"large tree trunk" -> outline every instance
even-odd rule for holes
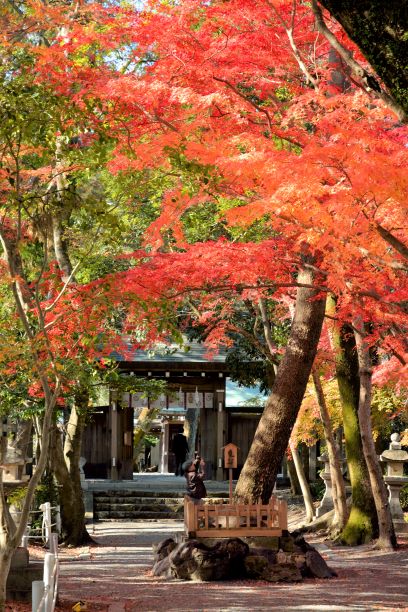
[[[55,425],[53,432],[50,451],[52,470],[57,480],[59,487],[59,495],[61,514],[61,540],[67,545],[76,546],[91,540],[85,525],[85,509],[79,467],[79,462],[81,450],[82,435],[85,425],[88,394],[85,390],[81,395],[76,396],[76,405],[72,408],[66,431],[65,443],[63,448],[61,432]]]
[[[328,10],[341,24],[351,39],[355,42],[387,87],[394,99],[408,115],[408,74],[406,67],[408,59],[407,52],[406,32],[408,20],[408,6],[406,2],[399,0],[344,0],[319,0],[320,4]]]
[[[343,422],[346,456],[352,491],[352,506],[347,523],[340,536],[340,540],[346,544],[353,546],[361,544],[369,541],[378,535],[378,522],[366,464],[364,457],[358,419],[358,403],[360,384],[358,372],[358,365],[353,334],[351,329],[345,327],[341,330],[334,326],[331,330],[331,338],[335,356],[336,374],[342,406]],[[334,300],[331,305],[334,309]]]
[[[289,444],[298,479],[301,489],[304,501],[306,513],[306,522],[308,523],[312,522],[314,515],[314,509],[312,497],[309,485],[306,478],[304,469],[302,461],[297,448],[294,444],[290,442]]]
[[[396,547],[396,538],[389,505],[388,494],[382,475],[376,452],[372,431],[371,416],[372,374],[371,361],[368,348],[365,341],[363,324],[359,321],[355,321],[354,328],[359,365],[360,383],[359,408],[358,409],[360,428],[364,454],[368,469],[372,491],[377,512],[379,529],[378,547],[385,549],[392,549]]]
[[[317,349],[324,317],[325,300],[317,296],[318,292],[308,287],[300,286],[297,290],[296,308],[286,351],[278,370],[272,392],[266,403],[264,411],[257,428],[252,445],[236,486],[235,494],[238,499],[251,503],[261,500],[266,504],[272,493],[277,474],[289,442],[290,435],[300,407]],[[310,269],[303,269],[298,276],[298,283],[309,286],[313,284],[313,275]]]
[[[327,447],[329,462],[333,496],[334,510],[333,527],[336,532],[342,531],[346,524],[348,516],[348,510],[346,500],[346,491],[341,466],[340,453],[333,434],[329,413],[325,399],[323,390],[319,375],[315,368],[312,368],[312,375],[321,416]]]
[[[61,433],[55,426],[52,436],[50,455],[52,470],[59,486],[59,495],[61,518],[61,540],[64,544],[72,546],[77,546],[90,540],[85,525],[85,510],[82,491],[78,469],[78,477],[73,478],[66,464],[63,450]]]

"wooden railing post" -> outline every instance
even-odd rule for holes
[[[279,524],[281,529],[283,530],[287,530],[287,502],[284,500],[280,500],[279,517]]]
[[[194,503],[185,497],[184,504],[184,515],[185,529],[189,536],[194,537],[196,532],[195,509]]]
[[[286,501],[271,497],[269,504],[206,504],[202,506],[195,504],[186,497],[184,508],[184,515],[185,529],[190,537],[211,537],[216,536],[223,537],[258,536],[267,535],[280,536],[283,530],[287,530],[287,505]]]

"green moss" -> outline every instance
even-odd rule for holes
[[[337,541],[350,546],[354,546],[370,542],[373,539],[374,535],[372,527],[372,523],[371,516],[365,513],[357,507],[353,507],[352,509],[346,526],[340,535]]]
[[[378,529],[378,522],[367,469],[364,457],[358,419],[358,407],[359,387],[358,364],[355,348],[354,336],[352,330],[344,326],[341,331],[333,330],[333,343],[335,348],[336,372],[341,400],[346,453],[349,474],[352,490],[352,509],[347,523],[339,539],[347,544],[357,545],[376,537]],[[335,300],[328,300],[328,311],[335,314]]]
[[[408,484],[402,488],[402,489],[400,493],[400,501],[402,509],[404,512],[408,512]]]

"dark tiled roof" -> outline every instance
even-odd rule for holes
[[[216,363],[225,364],[226,354],[225,349],[221,349],[216,353],[209,354],[208,348],[202,344],[195,342],[190,342],[185,345],[185,350],[178,345],[172,344],[167,346],[163,344],[157,346],[155,350],[146,351],[138,349],[126,357],[115,351],[110,355],[118,361],[135,362],[160,363],[182,363],[186,364],[191,363]]]

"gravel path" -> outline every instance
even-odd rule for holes
[[[309,579],[299,584],[271,584],[266,582],[245,580],[213,583],[193,583],[153,577],[150,572],[153,558],[152,544],[182,531],[184,525],[179,521],[168,520],[159,522],[97,523],[93,529],[94,544],[80,549],[62,550],[60,554],[59,604],[56,612],[68,612],[79,599],[85,602],[87,612],[99,611],[108,612],[232,611],[237,612],[265,610],[294,611],[331,611],[342,610],[355,611],[408,610],[408,539],[396,552],[384,553],[374,550],[370,545],[353,549],[342,547],[334,548],[317,540],[313,542],[338,574],[337,578],[330,580]],[[26,612],[32,608],[26,606],[11,605],[8,612]],[[42,552],[39,548],[29,550],[32,556],[41,556]]]
[[[95,526],[94,531],[95,545],[79,551],[72,557],[68,551],[61,555],[60,601],[62,610],[68,610],[80,599],[86,602],[88,611],[99,610],[108,612],[199,611],[298,610],[344,610],[363,611],[386,610],[408,610],[408,541],[395,553],[381,553],[368,546],[351,549],[343,547],[329,548],[327,544],[317,542],[317,546],[328,562],[338,572],[338,578],[331,580],[309,579],[300,584],[280,585],[246,580],[217,583],[192,583],[152,577],[150,573],[152,562],[152,544],[181,531],[183,527],[179,521],[170,521],[138,523],[102,523]]]

